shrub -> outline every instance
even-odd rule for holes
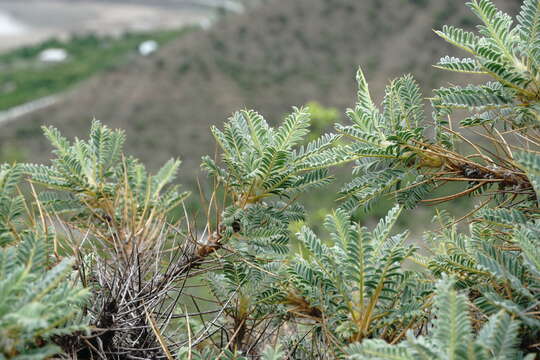
[[[171,159],[154,175],[149,175],[141,163],[122,154],[123,133],[93,122],[89,140],[68,141],[54,128],[43,129],[55,149],[51,165],[3,165],[0,171],[0,287],[1,356],[27,358],[36,351],[41,359],[58,351],[57,344],[71,357],[94,358],[279,359],[533,359],[540,351],[540,235],[538,197],[540,190],[539,126],[540,114],[540,1],[525,0],[515,26],[509,16],[497,10],[489,0],[474,0],[468,5],[482,22],[478,34],[447,26],[436,34],[470,54],[470,58],[443,57],[436,66],[446,70],[490,76],[493,81],[479,85],[455,86],[433,90],[431,121],[425,114],[423,96],[410,75],[391,81],[379,108],[372,100],[362,71],[357,74],[359,89],[356,107],[347,111],[350,124],[336,124],[337,134],[330,133],[308,142],[310,115],[306,109],[296,109],[278,127],[271,127],[260,114],[248,110],[235,113],[221,128],[211,128],[221,153],[220,159],[203,158],[202,165],[213,183],[200,227],[183,206],[186,195],[172,184],[181,162]],[[297,196],[328,185],[333,179],[330,168],[354,162],[353,178],[336,196],[340,202],[324,222],[328,237],[301,226],[297,247],[290,246],[291,229],[306,216]],[[476,200],[474,209],[456,220],[440,209],[434,219],[439,229],[426,232],[425,239],[407,240],[408,233],[392,230],[401,212],[422,203],[437,205],[467,196]],[[368,209],[383,198],[391,198],[398,204],[371,230],[353,220],[356,209]],[[476,135],[473,139],[457,131],[451,117],[457,108],[470,114],[458,123]],[[30,182],[32,204],[17,189],[24,171]],[[451,195],[433,195],[435,190],[457,183],[463,188]],[[81,285],[91,293],[87,303]],[[206,285],[202,292],[192,293],[202,283]],[[55,235],[54,228],[63,230],[62,236]]]

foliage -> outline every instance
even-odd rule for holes
[[[446,277],[438,282],[434,302],[434,307],[438,316],[434,323],[432,334],[429,338],[415,337],[413,331],[408,331],[407,340],[396,346],[392,346],[380,340],[367,340],[360,344],[351,345],[347,350],[349,359],[416,359],[420,358],[439,359],[524,359],[523,355],[517,350],[519,322],[503,311],[491,316],[475,338],[472,332],[472,322],[468,313],[470,304],[464,294],[459,294],[453,287],[454,282]],[[531,354],[525,359],[534,359],[535,355]]]
[[[53,127],[44,128],[45,134],[55,148],[53,152],[56,156],[50,166],[26,164],[22,166],[34,184],[45,187],[37,199],[46,212],[61,222],[69,236],[58,246],[66,253],[76,257],[78,267],[85,270],[80,274],[81,282],[92,290],[92,301],[88,308],[90,323],[98,329],[92,338],[91,352],[111,356],[118,351],[118,346],[128,347],[134,356],[156,356],[160,353],[169,354],[177,345],[163,343],[163,336],[170,338],[168,333],[161,334],[175,316],[177,308],[165,308],[172,298],[181,296],[181,279],[186,279],[190,270],[197,265],[200,258],[195,239],[186,240],[191,235],[180,230],[171,215],[189,194],[180,191],[178,185],[171,185],[178,172],[180,161],[171,159],[154,175],[148,174],[144,166],[135,159],[123,157],[122,148],[125,138],[123,131],[110,129],[97,121],[93,121],[88,141],[76,139],[72,144]],[[68,341],[76,344],[73,351],[80,353],[86,346],[83,339],[77,338]],[[184,337],[178,337],[177,342],[182,342]]]
[[[53,127],[44,128],[45,135],[55,148],[53,152],[56,158],[51,161],[52,166],[26,164],[22,167],[31,177],[33,183],[47,187],[50,191],[42,193],[40,200],[45,207],[56,212],[69,213],[75,218],[81,218],[80,226],[91,229],[105,231],[113,224],[120,222],[121,217],[125,220],[130,219],[130,223],[120,225],[130,227],[130,231],[136,232],[135,226],[153,216],[155,212],[165,215],[178,206],[188,194],[179,190],[179,186],[165,187],[175,179],[181,161],[171,159],[153,176],[148,175],[143,165],[133,158],[123,158],[122,149],[125,138],[123,131],[110,129],[104,126],[98,121],[94,120],[90,132],[90,139],[86,141],[78,139],[72,144]],[[84,225],[86,218],[96,218],[101,224]],[[56,192],[61,192],[68,196],[64,198]],[[112,203],[106,202],[113,199]]]
[[[80,308],[85,302],[87,298],[87,290],[79,286],[74,287],[71,278],[73,260],[65,259],[47,271],[42,270],[50,263],[45,237],[37,238],[34,233],[21,234],[22,238],[19,244],[0,251],[1,276],[0,281],[0,358],[15,359],[45,359],[60,352],[62,348],[46,342],[53,337],[68,334],[86,329],[86,323],[80,320]]]
[[[333,338],[356,342],[368,337],[377,337],[390,340],[399,338],[403,327],[424,317],[423,310],[424,297],[429,294],[430,288],[429,284],[423,284],[420,278],[412,272],[406,271],[403,267],[403,261],[414,253],[413,246],[405,244],[406,232],[391,236],[391,230],[401,210],[397,206],[382,220],[372,232],[351,221],[349,215],[342,209],[337,210],[326,218],[325,225],[331,236],[332,242],[323,242],[307,227],[302,228],[298,236],[305,248],[302,254],[298,254],[288,269],[291,284],[290,295],[286,302],[295,307],[291,311],[299,316],[305,316],[315,320],[319,323],[330,344]]]
[[[61,348],[48,342],[51,338],[87,329],[81,317],[80,308],[86,301],[88,293],[72,277],[73,260],[68,258],[61,260],[52,257],[51,245],[56,235],[51,230],[32,223],[26,225],[24,219],[26,208],[25,199],[16,193],[16,189],[22,175],[21,167],[17,165],[2,165],[0,169],[0,326],[0,359],[45,359],[60,352]]]
[[[225,123],[223,131],[216,128],[211,129],[223,152],[221,160],[225,167],[220,167],[208,157],[204,158],[202,166],[215,179],[215,186],[221,188],[227,196],[217,207],[224,210],[218,214],[217,235],[210,238],[219,240],[220,244],[227,244],[225,248],[233,253],[231,257],[222,260],[223,273],[211,274],[209,281],[213,294],[225,304],[225,314],[231,318],[232,328],[228,331],[231,338],[229,346],[231,350],[243,350],[246,355],[251,355],[250,351],[259,351],[258,347],[266,341],[266,336],[279,327],[286,315],[285,308],[276,301],[283,297],[274,284],[282,277],[281,264],[288,254],[289,224],[304,219],[304,208],[295,202],[298,195],[326,185],[333,180],[327,169],[330,164],[332,147],[339,139],[340,135],[328,134],[301,146],[310,126],[309,113],[304,109],[296,109],[286,118],[281,126],[276,128],[270,127],[264,118],[256,112],[246,111],[235,113],[229,122]]]
[[[427,240],[431,250],[428,256],[416,256],[416,261],[430,270],[436,278],[446,273],[455,275],[458,287],[471,291],[471,299],[483,316],[491,316],[486,329],[510,316],[521,321],[521,325],[512,336],[519,336],[521,344],[534,344],[539,335],[540,323],[536,312],[540,299],[537,263],[529,260],[538,255],[531,250],[538,245],[538,182],[537,175],[538,145],[536,141],[538,128],[538,22],[540,7],[538,1],[525,1],[518,17],[518,23],[513,29],[511,17],[497,10],[489,0],[478,0],[467,4],[483,23],[479,28],[479,35],[446,25],[437,35],[470,53],[472,57],[464,59],[444,57],[437,66],[446,70],[491,76],[495,81],[480,85],[457,86],[435,90],[435,96],[431,100],[434,111],[435,140],[430,140],[426,134],[427,126],[419,126],[422,105],[416,88],[408,76],[392,83],[387,89],[382,112],[371,103],[364,76],[359,72],[359,101],[357,107],[349,113],[354,125],[339,128],[356,141],[363,143],[372,150],[386,151],[389,156],[382,160],[362,159],[356,171],[362,175],[342,191],[349,199],[344,206],[367,204],[382,193],[393,193],[404,206],[411,207],[418,201],[436,204],[467,195],[484,196],[482,202],[470,213],[455,221],[442,213],[436,218],[442,229],[440,233],[428,233]],[[359,351],[381,351],[380,358],[410,358],[422,355],[407,345],[391,347],[374,342],[358,347]],[[485,146],[453,130],[449,117],[454,109],[468,109],[472,114],[459,123],[487,141]],[[439,198],[426,199],[430,191],[451,181],[466,183],[465,191]],[[469,345],[472,358],[511,358],[515,356],[474,352],[475,345]],[[469,234],[458,231],[456,223],[465,219],[472,219]],[[378,181],[365,180],[371,170],[377,170]],[[409,336],[408,344],[416,349],[417,340]],[[455,353],[464,356],[466,351],[457,349]]]
[[[337,128],[362,146],[354,152],[360,160],[356,171],[360,176],[343,189],[342,194],[348,200],[346,207],[367,206],[381,195],[397,190],[397,201],[411,208],[420,200],[434,204],[478,191],[498,189],[495,201],[510,206],[511,189],[519,188],[524,196],[536,197],[527,177],[523,176],[521,164],[505,159],[535,146],[534,134],[538,121],[538,66],[535,55],[539,44],[531,39],[537,37],[535,20],[538,12],[535,1],[526,1],[518,18],[518,25],[512,29],[510,16],[497,11],[489,0],[472,1],[469,6],[484,24],[479,26],[480,35],[447,26],[436,33],[449,42],[469,52],[472,57],[464,59],[443,57],[437,66],[446,70],[475,74],[491,75],[495,81],[480,85],[457,86],[437,89],[433,98],[435,139],[429,140],[420,90],[409,75],[392,82],[387,88],[382,111],[372,102],[364,75],[360,71],[357,78],[359,85],[357,106],[348,112],[352,125]],[[460,122],[463,127],[478,127],[486,133],[478,135],[490,141],[494,150],[486,149],[453,130],[448,118],[452,109],[469,109],[473,114]],[[449,181],[457,181],[467,184],[466,189],[455,195],[442,198],[425,199],[431,190]],[[470,147],[469,151],[457,150],[458,141]],[[504,159],[494,155],[494,151],[505,151]]]
[[[437,89],[431,99],[433,123],[428,121],[419,87],[409,74],[390,82],[380,109],[372,101],[363,72],[358,72],[358,104],[348,112],[350,125],[336,125],[339,134],[325,134],[305,144],[310,128],[310,112],[298,107],[279,126],[273,127],[256,111],[238,111],[221,128],[211,128],[220,152],[220,158],[203,157],[202,166],[213,183],[208,201],[202,193],[204,227],[199,225],[182,204],[187,195],[173,184],[181,162],[173,158],[153,176],[134,158],[123,156],[124,133],[93,121],[89,139],[69,141],[51,126],[43,129],[56,155],[49,165],[3,165],[0,169],[0,285],[7,288],[0,295],[0,323],[10,342],[0,341],[5,358],[37,350],[43,357],[62,346],[67,356],[85,358],[277,359],[282,358],[309,359],[533,359],[540,351],[540,232],[538,198],[540,188],[538,55],[540,32],[540,1],[525,0],[516,26],[488,0],[474,0],[468,5],[483,23],[477,34],[446,26],[437,34],[471,54],[470,59],[443,58],[438,66],[447,70],[492,76],[491,83]],[[325,218],[326,237],[303,225],[298,233],[298,250],[291,247],[291,226],[306,219],[298,195],[326,187],[334,179],[329,168],[355,161],[353,178],[338,195],[341,205]],[[396,233],[394,226],[403,208],[413,208],[420,202],[436,205],[468,195],[476,200],[475,209],[456,220],[440,209],[433,221],[440,228],[426,232],[424,239],[407,239],[408,232]],[[384,196],[392,195],[398,204],[370,230],[353,220],[353,209],[368,208]],[[450,117],[455,109],[466,109],[472,114],[459,123],[485,142],[455,131]],[[463,184],[464,191],[431,199],[432,192],[451,183]],[[26,174],[34,202],[29,206],[17,184]],[[80,322],[66,323],[74,315],[87,317],[92,336],[82,336]],[[90,291],[91,301],[85,304],[80,284]],[[203,294],[189,292],[202,281],[206,286]],[[64,230],[62,236],[55,236],[54,227]],[[209,310],[200,308],[203,302],[213,304]],[[185,218],[177,219],[178,209],[184,210]]]
[[[22,220],[22,216],[25,211],[24,197],[17,193],[17,186],[23,174],[20,166],[4,164],[0,166],[0,245],[2,246],[11,243],[17,239],[18,235],[17,227]]]
[[[486,210],[481,212],[480,222],[471,226],[471,235],[457,233],[455,226],[446,230],[444,236],[432,238],[433,247],[440,247],[435,256],[428,260],[428,267],[436,274],[448,273],[454,274],[460,287],[473,288],[477,293],[473,302],[486,314],[491,315],[503,309],[522,321],[523,325],[528,328],[523,335],[523,340],[534,341],[540,327],[540,318],[531,310],[538,306],[539,289],[538,268],[536,264],[530,261],[535,254],[531,253],[533,244],[538,245],[540,230],[535,222],[527,222],[525,217],[517,211],[505,210]],[[504,236],[495,236],[499,224],[507,225]],[[498,225],[486,225],[483,221],[496,223]],[[521,217],[516,221],[515,216]]]

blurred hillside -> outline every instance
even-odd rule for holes
[[[445,83],[447,74],[431,67],[441,56],[450,52],[448,46],[431,31],[445,24],[473,27],[476,21],[461,0],[405,0],[395,1],[361,0],[267,0],[243,14],[225,16],[208,31],[197,31],[170,42],[154,56],[134,59],[127,64],[114,67],[82,84],[68,94],[62,102],[3,126],[0,130],[0,145],[23,150],[29,161],[46,161],[50,150],[39,129],[42,124],[58,126],[66,136],[85,136],[92,118],[98,118],[110,126],[127,129],[127,152],[139,157],[153,168],[172,156],[184,159],[184,182],[193,181],[201,155],[213,152],[214,145],[209,130],[210,124],[220,124],[234,111],[244,107],[257,109],[268,119],[275,122],[293,106],[298,106],[314,101],[343,110],[354,103],[356,87],[354,75],[358,66],[362,66],[367,75],[372,91],[380,98],[390,78],[411,72],[426,91]],[[520,0],[497,0],[497,6],[513,13]]]
[[[0,0],[0,51],[4,51],[25,45],[33,45],[54,38],[65,39],[72,35],[78,35],[119,36],[127,32],[145,32],[158,30],[175,29],[185,25],[205,22],[216,10],[207,4],[217,4],[223,0],[154,0],[150,1],[132,0]]]

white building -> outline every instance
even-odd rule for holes
[[[65,49],[57,48],[50,48],[44,50],[40,53],[38,57],[40,61],[45,62],[62,62],[66,60],[68,56],[67,52]]]
[[[148,40],[143,42],[139,45],[138,50],[141,55],[145,56],[149,55],[154,52],[158,49],[158,44],[156,41],[152,40]]]

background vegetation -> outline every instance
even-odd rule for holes
[[[79,35],[64,41],[52,39],[35,46],[25,47],[0,55],[0,67],[2,71],[0,79],[2,86],[0,101],[0,111],[46,96],[58,93],[65,90],[101,70],[110,69],[127,61],[126,56],[136,53],[138,45],[145,40],[152,39],[162,45],[173,39],[177,39],[184,31],[157,31],[152,33],[136,34],[138,33],[126,34],[118,38],[105,38],[92,35]],[[39,61],[38,56],[42,50],[56,48],[64,49],[68,55],[66,62],[49,64]]]

